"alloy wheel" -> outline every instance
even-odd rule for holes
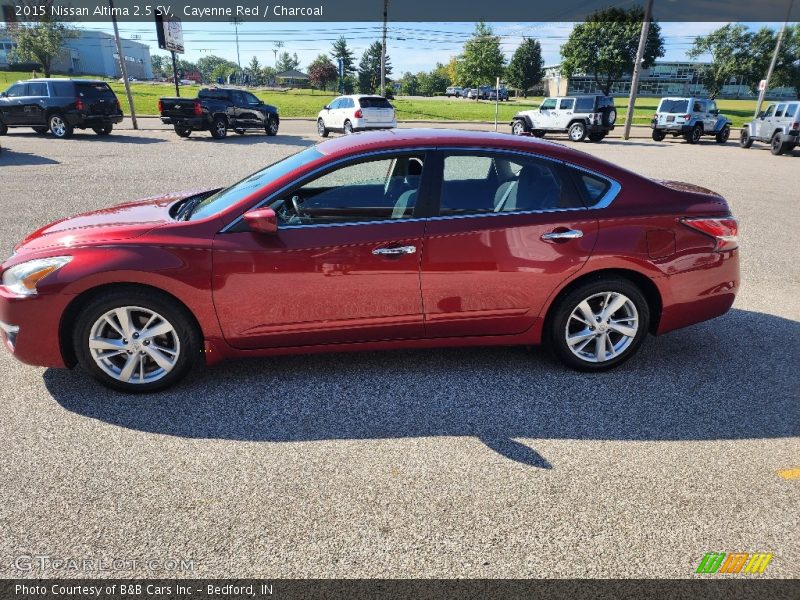
[[[525,132],[525,128],[524,124],[520,121],[515,121],[512,129],[512,133],[515,135],[520,136],[524,134]]]
[[[87,340],[90,354],[96,365],[104,372],[117,381],[129,384],[142,384],[155,382],[163,378],[174,369],[180,356],[181,348],[180,340],[175,328],[166,318],[152,310],[136,306],[125,306],[110,310],[99,317],[92,326]]]
[[[604,292],[591,295],[576,306],[568,318],[564,334],[567,345],[571,352],[582,361],[593,363],[602,363],[620,356],[630,347],[637,335],[639,324],[639,316],[636,307],[629,297],[617,292]]]
[[[53,134],[57,137],[64,137],[66,133],[66,125],[62,118],[58,115],[51,117],[50,122],[50,129]]]

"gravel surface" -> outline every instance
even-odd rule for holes
[[[798,251],[798,167],[800,156],[774,158],[762,144],[746,152],[734,144],[651,142],[643,131],[628,143],[614,138],[580,148],[649,176],[693,182],[725,194],[741,223],[742,289],[733,310],[722,318],[647,341],[641,353],[620,370],[602,375],[580,375],[557,366],[541,351],[520,348],[441,350],[285,357],[224,363],[173,391],[145,397],[121,396],[98,386],[82,372],[29,368],[0,351],[0,576],[453,577],[691,577],[704,552],[773,552],[770,577],[800,577],[800,479],[784,480],[777,471],[800,466]],[[0,255],[26,233],[54,219],[128,199],[191,188],[221,186],[315,141],[312,121],[286,121],[278,138],[252,134],[216,142],[201,133],[183,141],[168,131],[118,131],[106,139],[80,133],[67,142],[17,130],[3,138],[0,159]],[[15,569],[16,558],[31,555],[124,562],[115,570]],[[191,570],[170,563],[168,559],[191,560]]]

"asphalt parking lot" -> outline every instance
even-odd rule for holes
[[[136,398],[109,392],[80,372],[26,367],[0,351],[0,577],[94,576],[359,577],[691,577],[705,552],[772,552],[769,577],[800,577],[800,479],[781,478],[779,471],[800,467],[800,315],[798,250],[800,148],[792,156],[774,157],[763,144],[746,151],[735,144],[652,142],[641,129],[634,140],[609,139],[579,148],[649,176],[692,182],[723,193],[741,224],[742,288],[732,311],[722,318],[647,341],[641,353],[616,372],[585,376],[563,369],[536,348],[461,349],[285,357],[225,363],[166,393]],[[313,121],[286,121],[277,137],[251,134],[218,142],[201,133],[183,141],[169,131],[118,131],[104,139],[87,132],[63,142],[20,130],[0,139],[0,254],[6,255],[24,234],[54,219],[126,200],[179,190],[221,186],[316,141]],[[18,556],[130,561],[118,571],[17,569]],[[168,569],[170,559],[190,559],[192,571]]]

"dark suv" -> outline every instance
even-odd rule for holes
[[[75,128],[84,129],[90,128],[100,135],[108,135],[113,130],[113,125],[122,121],[123,115],[118,99],[106,82],[84,79],[35,79],[17,82],[4,92],[0,93],[0,135],[5,135],[9,127],[32,127],[37,133],[44,134],[49,131],[56,138],[69,138]]]

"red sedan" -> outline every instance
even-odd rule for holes
[[[5,346],[21,361],[51,367],[80,365],[107,386],[126,391],[152,391],[176,383],[198,362],[213,363],[225,358],[294,353],[468,345],[527,345],[545,343],[565,365],[588,372],[612,368],[634,355],[648,333],[659,334],[721,315],[731,307],[739,284],[737,225],[724,199],[714,192],[687,184],[651,180],[574,150],[553,143],[498,134],[433,130],[396,130],[337,138],[309,147],[226,188],[119,205],[52,223],[28,236],[0,268],[0,335]]]

